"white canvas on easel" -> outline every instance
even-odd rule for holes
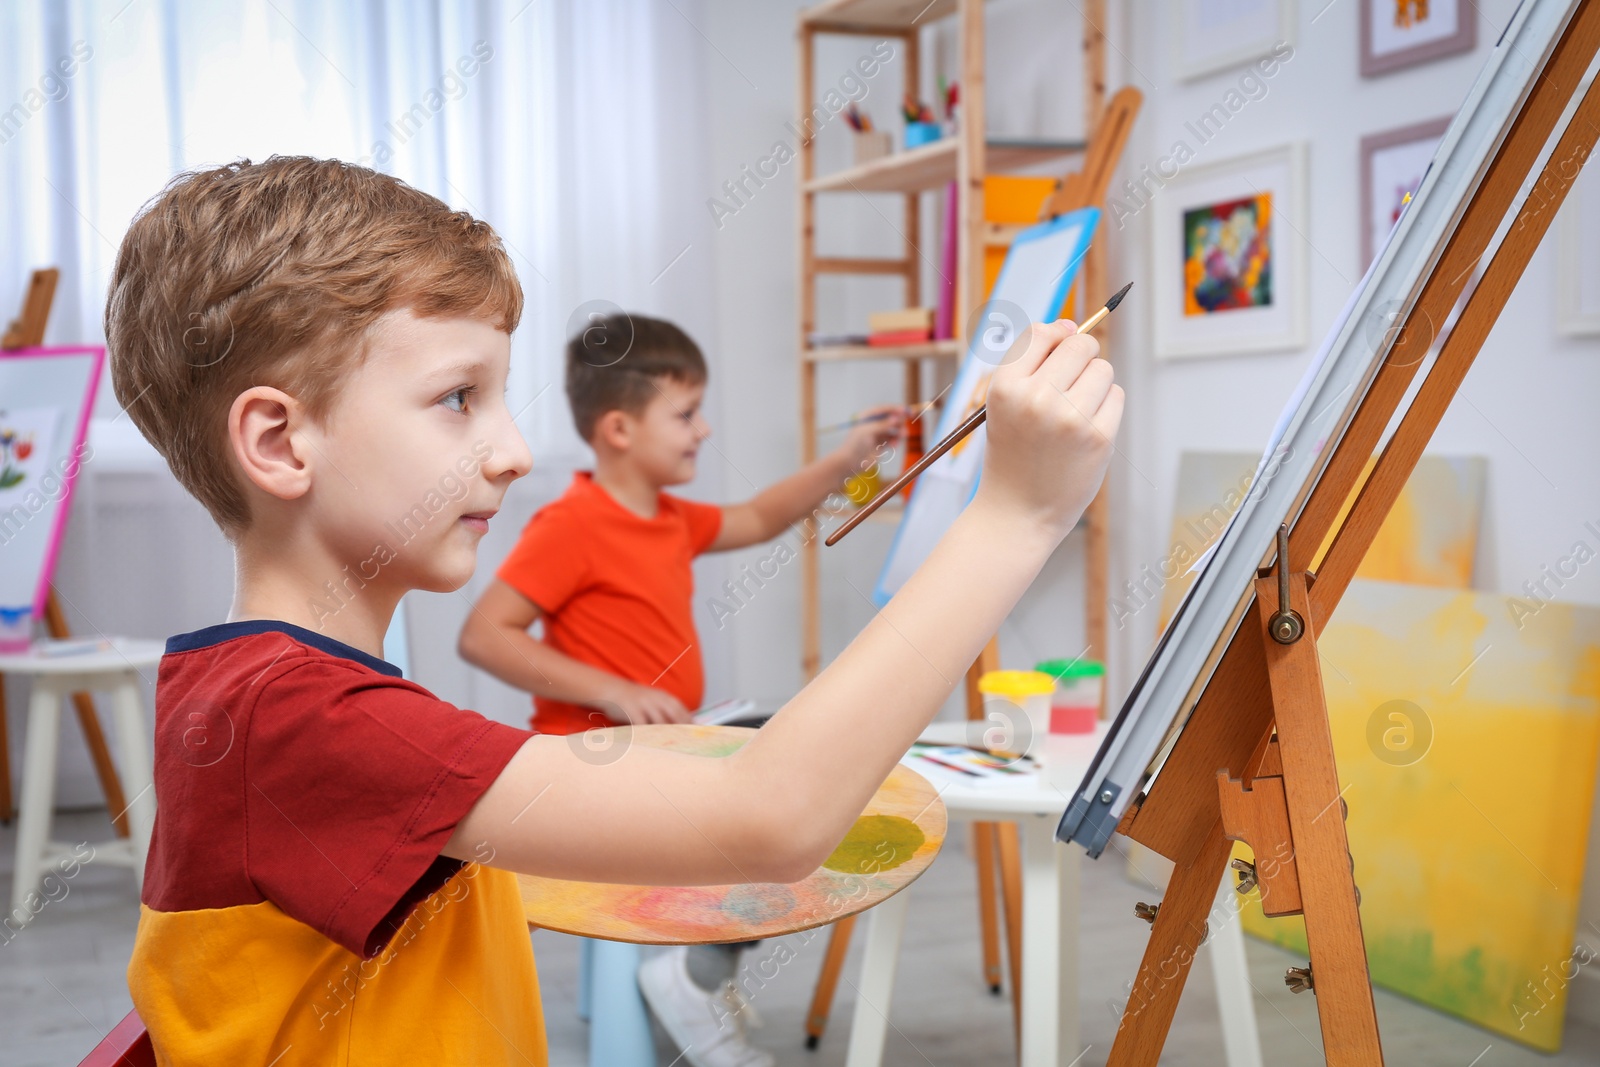
[[[85,456],[84,436],[104,357],[104,348],[81,347],[0,351],[0,476],[0,614],[1,630],[13,645],[25,638],[28,622],[42,618],[50,580],[64,531],[73,484]]]
[[[1073,283],[1101,213],[1090,206],[1023,230],[1014,240],[987,302],[976,311],[967,355],[947,396],[932,440],[941,440],[984,403],[991,374],[1027,323],[1053,321]],[[919,476],[874,590],[874,601],[885,604],[923,562],[975,493],[986,441],[986,430],[982,425]]]

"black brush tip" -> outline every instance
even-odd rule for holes
[[[1124,297],[1132,287],[1133,283],[1131,281],[1119,290],[1106,302],[1104,306],[1107,311],[1114,311]]]

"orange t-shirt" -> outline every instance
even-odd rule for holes
[[[565,655],[628,680],[668,691],[690,709],[700,706],[704,683],[701,653],[692,615],[692,559],[712,545],[722,526],[722,509],[659,493],[656,516],[647,519],[624,507],[593,481],[590,472],[577,472],[567,492],[531,517],[514,549],[498,569],[496,576],[533,602],[544,615],[544,641]],[[567,734],[613,723],[603,714],[592,709],[539,697],[534,700],[533,728],[542,733]]]

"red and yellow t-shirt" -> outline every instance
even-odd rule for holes
[[[530,941],[514,874],[439,855],[457,825],[530,735],[443,702],[381,660],[305,629],[278,622],[240,622],[170,638],[157,682],[154,778],[158,809],[145,875],[140,922],[128,974],[132,996],[162,1066],[235,1064],[546,1064],[546,1039]]]
[[[692,616],[692,559],[712,545],[722,526],[722,509],[659,493],[656,516],[647,519],[619,504],[585,472],[578,472],[565,494],[535,514],[496,575],[536,605],[544,615],[544,641],[563,654],[633,682],[666,690],[691,709],[700,706],[704,685],[700,647]],[[565,734],[612,724],[600,711],[536,697],[533,727],[543,733]]]

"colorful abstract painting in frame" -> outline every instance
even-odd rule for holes
[[[1504,595],[1355,580],[1319,637],[1323,676],[1373,983],[1545,1052],[1559,1050],[1570,978],[1585,961],[1573,956],[1600,744],[1600,609],[1549,601],[1531,617]],[[1301,954],[1308,952],[1299,916],[1268,919],[1253,898],[1241,911],[1245,930]]]
[[[1243,308],[1266,307],[1272,305],[1272,194],[1266,193],[1239,200],[1201,206],[1184,211],[1184,314],[1190,316],[1206,315]]]
[[[1181,169],[1153,203],[1162,211],[1154,220],[1152,257],[1156,288],[1152,305],[1156,355],[1165,358],[1222,355],[1300,348],[1306,344],[1306,153],[1304,144],[1294,144],[1240,158]]]

